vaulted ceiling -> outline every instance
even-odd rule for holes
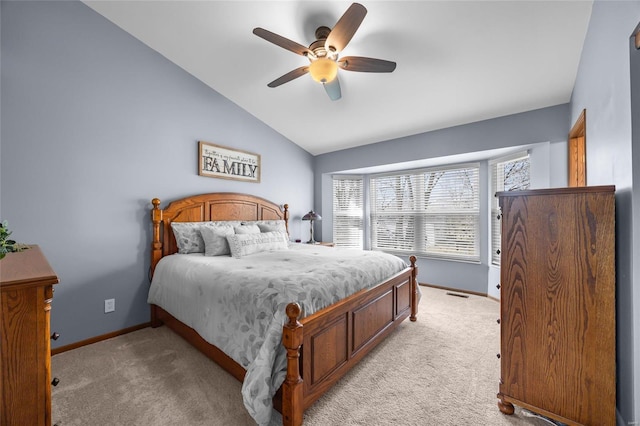
[[[313,42],[316,28],[320,26],[332,27],[352,3],[340,1],[85,1],[87,5],[313,155],[569,102],[592,7],[592,1],[364,1],[368,14],[340,56],[364,56],[394,61],[398,65],[393,73],[338,72],[343,98],[331,102],[322,86],[306,75],[275,88],[266,87],[268,83],[294,69],[310,63],[305,58],[268,42],[252,33],[254,27],[261,27],[306,46]]]

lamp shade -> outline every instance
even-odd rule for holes
[[[337,74],[338,70],[338,66],[336,62],[332,60],[327,58],[322,57],[315,60],[310,64],[309,68],[309,72],[313,79],[318,82],[322,83],[326,83],[330,82],[334,80]]]
[[[320,220],[322,219],[320,215],[316,213],[313,210],[309,212],[302,217],[302,220]]]

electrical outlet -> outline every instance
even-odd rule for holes
[[[107,313],[114,312],[115,310],[115,299],[106,299],[104,302],[104,312]]]

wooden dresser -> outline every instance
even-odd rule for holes
[[[50,335],[50,305],[53,295],[53,284],[58,283],[58,278],[37,245],[22,252],[10,253],[0,261],[1,321],[1,367],[2,375],[0,392],[1,396],[0,417],[0,425],[51,425],[51,382]]]
[[[513,414],[514,404],[570,425],[615,425],[616,387],[615,289],[615,188],[610,186],[506,192],[498,193],[502,214],[502,241],[500,295],[501,317],[501,371],[498,406],[503,413]]]

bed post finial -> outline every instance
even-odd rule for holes
[[[300,375],[300,348],[303,342],[303,327],[298,320],[301,310],[299,304],[295,303],[289,303],[286,308],[286,313],[288,320],[283,329],[283,345],[285,346],[287,354],[287,372],[285,380],[282,386],[283,397],[282,400],[282,408],[283,424],[286,426],[298,426],[302,424],[304,407],[303,394],[303,381]]]
[[[414,322],[417,320],[418,306],[419,298],[417,277],[418,269],[416,265],[417,260],[416,256],[411,255],[409,259],[411,263],[412,272],[411,273],[411,283],[410,287],[411,295],[411,308],[410,321]]]
[[[153,205],[152,213],[153,233],[152,247],[151,264],[151,273],[152,275],[156,265],[162,256],[162,243],[160,239],[160,224],[163,218],[162,211],[159,207],[161,201],[157,198],[155,198],[151,201]]]
[[[287,233],[290,237],[289,226],[288,227],[289,223],[289,206],[288,204],[284,204],[283,207],[284,211],[283,216],[284,222],[285,220],[285,225]]]

